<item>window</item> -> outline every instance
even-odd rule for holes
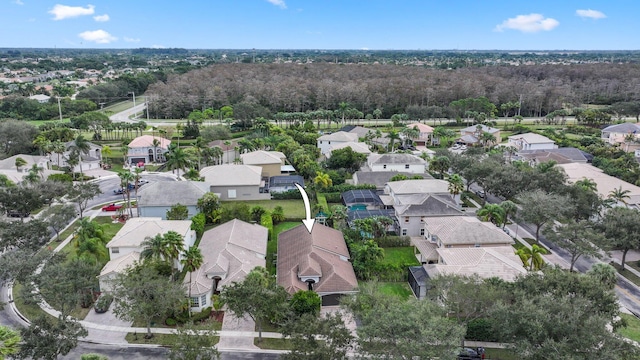
[[[386,169],[387,167],[387,166],[385,163],[383,166],[383,169]]]
[[[407,230],[408,229],[404,228],[402,230],[402,236],[406,236],[407,234]]]
[[[329,146],[331,143],[329,140],[328,142]]]
[[[206,306],[207,304],[207,295],[205,294],[206,295],[202,295],[200,299],[201,306]]]
[[[452,245],[446,245],[445,248],[452,248]]]
[[[405,223],[409,223],[410,222],[410,218],[408,217],[404,217],[404,221]]]
[[[410,167],[410,165],[409,164],[405,164],[405,169],[409,169]]]
[[[322,141],[319,141],[319,144],[322,144]]]
[[[199,307],[199,297],[191,297],[190,299],[191,307]]]
[[[477,243],[473,246],[477,248],[481,247],[481,244]]]
[[[237,197],[236,192],[236,190],[235,189],[232,189],[228,190],[228,198],[235,198]]]
[[[425,229],[423,228],[421,229],[420,230],[420,235],[423,236],[425,235]]]
[[[114,254],[119,254],[119,248],[117,247],[113,247],[115,248],[111,248],[111,253]]]
[[[426,217],[421,217],[421,218],[420,222],[423,223],[425,223]]]

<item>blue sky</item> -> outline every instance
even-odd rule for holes
[[[165,47],[212,49],[361,49],[382,50],[402,49],[521,50],[640,50],[640,41],[637,18],[640,11],[640,0],[581,1],[573,0],[289,0],[90,0],[84,1],[0,0],[0,47],[116,48]]]

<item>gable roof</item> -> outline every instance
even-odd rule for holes
[[[394,205],[394,207],[398,216],[461,216],[466,214],[460,210],[453,200],[450,195],[416,194],[412,195],[401,195],[399,200],[403,203]]]
[[[125,224],[107,244],[106,248],[119,247],[139,247],[142,242],[148,237],[153,237],[159,234],[164,234],[170,231],[174,231],[183,236],[187,235],[191,230],[191,220],[163,220],[160,218],[130,218]]]
[[[262,177],[261,179],[262,168],[258,166],[234,164],[225,164],[221,165],[218,165],[206,167],[200,170],[200,175],[205,178],[205,182],[213,186],[230,186],[234,185],[239,186],[248,186],[252,185],[259,186],[261,183]]]
[[[278,243],[277,283],[282,286],[290,293],[308,289],[307,284],[299,280],[299,276],[320,276],[319,281],[312,286],[315,292],[322,293],[342,293],[355,291],[358,285],[352,265],[349,261],[349,253],[341,232],[323,225],[315,223],[310,234],[303,224],[278,234]]]
[[[264,267],[266,263],[266,258],[268,235],[268,229],[260,225],[248,223],[235,219],[207,231],[203,234],[198,247],[201,251],[203,258],[203,263],[201,267],[191,274],[191,295],[199,295],[204,294],[211,290],[213,285],[212,277],[219,276],[222,280],[218,283],[219,287],[235,282],[242,281],[251,270],[259,266]],[[189,276],[185,276],[185,285],[189,287]]]
[[[434,129],[434,128],[428,125],[420,123],[412,123],[410,124],[409,124],[405,127],[412,129],[415,127],[417,127],[418,131],[421,133],[433,133]]]
[[[330,146],[329,151],[330,152],[348,147],[352,149],[354,152],[362,154],[371,154],[371,152],[367,144],[359,142],[346,142]]]
[[[39,101],[48,101],[50,98],[50,96],[42,94],[37,94],[30,96],[27,98]]]
[[[490,222],[481,222],[478,218],[470,216],[460,217],[453,217],[447,216],[445,217],[439,217],[429,218],[425,220],[425,227],[430,234],[437,236],[440,241],[446,245],[464,245],[487,244],[514,244],[514,239]]]
[[[341,131],[339,131],[334,133],[321,136],[316,140],[321,141],[331,141],[352,142],[358,142],[358,134]]]
[[[102,269],[99,275],[101,277],[108,275],[112,273],[121,273],[125,271],[129,267],[133,266],[136,262],[140,260],[140,252],[133,251],[123,256],[117,258],[113,260],[108,261]]]
[[[171,140],[166,139],[162,137],[149,135],[143,135],[133,139],[128,145],[129,148],[153,148],[153,140],[156,139],[158,140],[160,144],[157,148],[164,149],[168,149],[169,145],[171,144]]]
[[[271,151],[257,150],[249,153],[241,154],[240,156],[244,165],[278,164],[282,164],[284,159],[287,157],[281,152],[275,151]]]
[[[619,124],[611,125],[603,129],[602,132],[617,133],[636,133],[640,134],[640,125],[633,123],[621,123],[623,124]]]
[[[488,278],[497,277],[507,281],[514,281],[519,275],[523,275],[527,272],[512,246],[497,246],[495,247],[463,248],[439,248],[437,251],[443,263],[426,265],[423,266],[431,278],[443,274],[455,274],[464,276],[477,275],[482,278]]]
[[[21,167],[21,169],[27,170],[34,164],[40,164],[48,161],[46,157],[42,156],[38,156],[23,154],[18,154],[5,159],[0,160],[0,169],[7,170],[17,170],[15,165],[15,161],[17,158],[21,158],[26,161],[27,164]]]
[[[573,183],[584,178],[593,180],[597,185],[597,191],[602,197],[607,198],[614,189],[622,188],[622,190],[629,190],[627,202],[629,204],[640,204],[640,187],[629,183],[622,180],[606,174],[600,169],[589,164],[581,163],[559,164],[558,166],[563,168],[568,176],[568,182]]]
[[[405,194],[444,193],[449,193],[449,184],[447,181],[438,179],[425,179],[421,180],[406,180],[389,182],[385,185],[389,190],[389,194],[393,193],[394,195]]]
[[[379,188],[383,188],[388,181],[395,175],[403,174],[410,178],[414,176],[421,176],[422,178],[429,179],[433,178],[432,176],[426,173],[422,174],[416,174],[407,172],[387,171],[378,171],[374,172],[370,171],[357,171],[353,177],[355,185],[365,184],[369,184],[374,185]]]
[[[529,144],[538,144],[555,143],[554,141],[542,135],[535,133],[530,133],[532,132],[528,133],[527,133],[509,136],[508,139],[511,140],[522,140]]]
[[[394,153],[380,154],[374,153],[369,156],[367,160],[368,164],[373,165],[396,164],[425,165],[426,161],[417,156],[411,154],[403,153]]]
[[[374,132],[373,130],[360,126],[351,125],[347,125],[342,127],[340,130],[341,131],[357,134],[359,139],[360,138],[364,138],[369,132]]]
[[[492,134],[500,131],[500,129],[495,128],[480,124],[479,125],[480,127],[481,125],[481,131],[483,132],[487,132]],[[473,125],[468,127],[461,130],[460,129],[461,133],[475,133],[479,130],[477,129],[478,125]]]
[[[139,206],[172,206],[179,203],[186,206],[195,206],[200,198],[209,191],[210,185],[204,182],[190,181],[162,181],[146,185],[138,190]]]

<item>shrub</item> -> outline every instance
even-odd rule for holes
[[[191,218],[192,222],[191,229],[195,231],[198,236],[201,236],[204,230],[205,226],[206,219],[204,214],[203,213],[199,213]]]
[[[201,312],[193,313],[191,319],[194,323],[202,321],[207,319],[211,316],[212,308],[208,307],[204,309]]]
[[[177,322],[177,320],[173,318],[170,317],[165,320],[165,324],[168,326],[176,326]]]
[[[302,197],[300,191],[296,189],[292,189],[285,192],[277,193],[272,193],[271,195],[272,199],[277,200],[301,199],[302,199]]]
[[[98,354],[93,353],[89,353],[87,354],[82,354],[80,359],[83,360],[107,360],[109,359],[105,356]]]
[[[327,193],[332,193],[336,192],[338,193],[342,193],[346,191],[352,190],[367,189],[371,189],[375,190],[377,186],[370,184],[353,185],[349,184],[339,184],[341,185],[336,185],[328,187],[326,190]]]
[[[273,236],[273,221],[272,216],[268,213],[263,213],[260,219],[260,224],[268,229],[268,235],[269,235],[268,239],[271,239]]]
[[[384,248],[389,247],[403,247],[410,246],[410,237],[406,236],[388,236],[384,238],[376,238],[375,240],[378,245],[379,246]]]
[[[285,220],[284,210],[283,210],[282,206],[277,205],[273,210],[271,214],[273,225],[277,224]]]
[[[292,297],[290,301],[290,306],[293,311],[296,315],[300,316],[306,313],[318,315],[320,311],[322,301],[319,295],[315,292],[310,290],[304,291],[299,291],[295,293]]]
[[[48,176],[47,180],[55,181],[60,182],[67,182],[72,183],[73,181],[73,179],[71,175],[67,174],[52,174]]]
[[[494,325],[491,319],[487,318],[478,318],[470,321],[467,325],[467,332],[465,338],[467,340],[477,341],[492,342],[497,342],[498,340],[494,331],[493,330]]]
[[[341,193],[337,192],[332,192],[334,193],[323,193],[328,204],[329,203],[341,203],[342,201],[341,197]]]
[[[323,212],[327,213],[329,212],[328,207],[327,200],[325,194],[322,194],[318,193],[317,196],[317,202],[320,207],[321,207]]]

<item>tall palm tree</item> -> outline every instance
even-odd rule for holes
[[[153,162],[157,163],[159,159],[158,158],[157,148],[161,145],[161,142],[154,136],[153,140],[151,144],[153,148],[153,152],[154,156]]]
[[[190,165],[190,160],[188,154],[182,149],[176,146],[171,148],[171,149],[167,154],[167,168],[173,171],[177,170],[178,178],[180,175],[180,171],[185,169]]]
[[[448,182],[449,182],[448,187],[448,191],[455,197],[459,194],[464,190],[464,182],[462,177],[458,174],[453,174],[449,177]]]
[[[0,359],[11,358],[11,356],[19,353],[21,340],[20,333],[9,328],[4,326],[0,326]]]
[[[412,142],[412,140],[418,138],[420,134],[419,130],[418,130],[417,126],[413,126],[415,127],[404,127],[401,131],[401,132],[404,136],[404,145],[408,145],[407,144]]]
[[[40,166],[36,163],[34,163],[29,170],[30,173],[34,173],[35,175],[41,179],[44,179],[44,167]]]
[[[627,203],[625,199],[629,199],[630,197],[629,196],[630,190],[623,190],[621,186],[617,188],[616,188],[609,193],[608,197],[624,204],[627,205]]]
[[[61,167],[60,158],[61,154],[65,152],[66,148],[66,145],[62,141],[56,140],[52,142],[51,146],[51,150],[52,152],[57,154],[57,164],[59,168]]]
[[[490,146],[495,143],[497,139],[494,135],[488,132],[482,132],[479,138],[480,142],[484,145],[482,146],[486,148],[492,147]]]
[[[485,204],[482,208],[478,210],[476,214],[481,220],[485,221],[489,221],[499,226],[505,221],[505,211],[500,205],[496,204]]]
[[[224,152],[221,147],[218,146],[214,146],[212,149],[212,155],[214,159],[218,159],[216,161],[216,165],[219,165],[223,163],[223,160]]]
[[[139,257],[144,260],[153,260],[166,261],[167,257],[167,249],[165,245],[165,240],[161,234],[158,234],[153,237],[146,237],[144,241],[140,244],[143,249]]]
[[[207,148],[207,144],[205,140],[201,137],[197,137],[195,142],[194,145],[198,158],[198,170],[201,170],[201,166],[202,154],[203,150]]]
[[[104,164],[108,164],[108,159],[112,154],[112,150],[110,146],[106,145],[104,145],[101,150],[102,160],[102,161]]]
[[[524,247],[517,250],[516,253],[521,259],[525,267],[529,267],[529,271],[540,270],[544,265],[544,261],[541,255],[546,254],[546,250],[535,244],[530,247],[532,248]]]
[[[332,180],[330,176],[326,173],[320,172],[319,171],[314,179],[314,185],[315,185],[317,189],[325,189],[331,186],[332,186]]]
[[[27,165],[27,161],[25,160],[21,157],[17,157],[15,160],[15,164],[17,172],[18,171],[20,171],[20,168],[26,165]]]
[[[400,140],[400,136],[397,130],[391,129],[388,133],[386,137],[387,138],[390,140],[389,147],[389,151],[392,152],[393,152],[395,144],[395,140]]]
[[[129,185],[135,178],[133,174],[129,171],[125,170],[118,171],[118,176],[121,181],[121,186],[123,190],[123,196],[127,195],[126,196],[127,206],[129,213],[129,217],[133,217],[131,206],[130,192]]]
[[[163,240],[166,251],[167,260],[173,268],[175,263],[179,259],[179,255],[183,252],[184,248],[184,241],[181,235],[174,231],[169,231],[163,235]]]
[[[90,146],[89,142],[85,139],[83,135],[78,135],[71,146],[70,145],[70,150],[78,154],[78,161],[81,177],[81,181],[84,181],[84,177],[82,169],[82,154],[87,155],[90,150]]]
[[[184,268],[189,274],[189,285],[188,296],[191,300],[191,293],[192,273],[199,269],[203,265],[204,261],[201,251],[198,247],[193,246],[185,250],[181,262]],[[191,311],[189,305],[189,314],[191,317]]]
[[[513,202],[509,200],[505,200],[498,205],[504,210],[504,214],[503,229],[505,228],[507,222],[510,215],[515,215],[517,211],[517,205]]]

